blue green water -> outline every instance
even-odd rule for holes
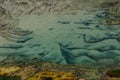
[[[114,65],[112,66],[119,64],[120,58],[120,26],[118,25],[106,25],[100,24],[97,20],[96,15],[97,14],[92,12],[88,14],[85,14],[89,12],[82,11],[78,12],[78,13],[74,15],[70,14],[69,15],[65,14],[57,15],[59,14],[46,14],[38,16],[33,15],[29,15],[21,16],[19,19],[19,25],[15,26],[25,30],[32,31],[32,33],[26,37],[22,37],[27,41],[21,42],[13,42],[2,39],[0,43],[3,46],[7,46],[9,47],[0,48],[0,61],[2,61],[8,58],[9,60],[9,57],[15,61],[20,61],[24,62],[33,61],[52,62],[60,64],[71,64],[87,66],[107,66]],[[28,36],[29,37],[31,38],[27,40]]]

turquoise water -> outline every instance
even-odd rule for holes
[[[29,15],[21,16],[19,19],[19,25],[15,26],[25,30],[32,31],[32,33],[26,37],[22,37],[27,41],[17,43],[3,40],[1,41],[1,45],[5,46],[6,43],[7,47],[9,44],[9,47],[0,48],[0,61],[2,61],[8,58],[8,56],[12,58],[13,60],[18,61],[26,62],[29,61],[35,61],[52,62],[60,64],[71,64],[87,66],[108,66],[113,65],[113,66],[119,63],[120,59],[120,26],[118,25],[104,25],[99,23],[96,17],[96,13],[90,12],[89,13],[84,11],[78,11],[78,13],[74,15],[68,14],[59,14],[61,15],[55,14],[46,14],[38,16],[33,15]],[[29,37],[31,38],[27,40],[28,36]],[[110,28],[108,27],[112,27],[112,29]]]

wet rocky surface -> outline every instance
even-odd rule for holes
[[[0,67],[0,78],[5,79],[6,77],[6,79],[10,78],[12,80],[41,80],[48,79],[59,80],[57,79],[63,80],[67,80],[65,79],[70,80],[103,80],[105,79],[101,76],[103,75],[102,72],[101,72],[97,69],[94,68],[94,69],[81,68],[77,66],[67,65],[60,65],[52,63],[34,62],[36,63],[26,63],[24,64],[12,63],[12,65],[8,64],[5,65]]]
[[[112,14],[109,14],[104,11],[100,9],[93,11],[93,7],[92,5],[91,7],[89,3],[90,8],[85,7],[85,9],[77,8],[77,10],[75,10],[77,6],[72,7],[72,6],[68,4],[72,2],[67,0],[63,3],[64,2],[60,2],[61,4],[56,0],[49,1],[36,1],[38,0],[33,1],[25,0],[27,1],[11,0],[7,1],[1,0],[0,5],[0,61],[3,66],[7,63],[11,63],[12,65],[12,62],[19,63],[32,62],[36,61],[41,62],[51,62],[59,64],[73,65],[82,66],[80,67],[102,68],[115,67],[119,65],[120,59],[120,24],[119,11],[120,11],[119,7],[117,7],[118,11],[117,12]],[[62,9],[61,10],[59,6],[60,6],[64,5]],[[110,7],[109,12],[112,13],[111,9]],[[118,1],[117,6],[119,6],[119,2]],[[117,15],[117,18],[115,18],[115,14]],[[53,67],[49,68],[52,70]],[[99,79],[95,79],[93,80],[97,80]],[[92,11],[91,9],[92,6]]]
[[[83,10],[80,10],[81,12],[78,11],[75,15],[70,14],[60,15],[41,15],[43,16],[42,18],[40,14],[40,17],[29,15],[21,13],[21,15],[23,14],[23,16],[15,17],[12,16],[13,13],[11,13],[14,7],[14,6],[19,6],[17,4],[21,3],[27,6],[28,3],[23,1],[19,2],[13,1],[9,2],[4,2],[1,6],[0,10],[1,14],[1,29],[0,34],[2,38],[1,39],[0,51],[1,55],[0,61],[6,61],[10,59],[13,59],[13,61],[23,61],[35,60],[49,62],[53,62],[61,64],[75,64],[84,65],[110,66],[118,64],[120,60],[119,58],[120,54],[119,55],[120,49],[120,28],[119,24],[117,25],[111,25],[98,22],[101,17],[105,17],[105,13],[100,11],[91,12]],[[7,9],[7,8],[8,3],[9,5],[13,4],[15,5],[10,8],[12,9]],[[51,18],[51,21],[47,20],[47,16]],[[31,23],[32,19],[35,20]],[[24,9],[26,8],[22,8],[20,9]],[[37,23],[42,22],[39,24]],[[6,41],[3,40],[6,39]]]

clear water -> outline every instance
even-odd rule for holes
[[[19,27],[24,30],[28,30],[34,32],[28,36],[33,38],[23,43],[17,43],[6,41],[4,40],[0,42],[1,45],[8,44],[22,46],[24,47],[16,49],[6,48],[0,48],[0,59],[1,61],[7,58],[7,56],[12,56],[15,61],[24,61],[22,62],[31,61],[37,61],[52,62],[60,64],[71,64],[87,66],[106,66],[115,65],[119,63],[120,59],[120,40],[119,42],[120,34],[120,26],[118,25],[114,26],[110,25],[114,28],[112,29],[107,28],[110,26],[100,24],[97,22],[97,18],[94,16],[97,14],[90,12],[92,13],[86,14],[88,12],[82,11],[78,12],[78,13],[74,15],[68,14],[63,15],[51,14],[46,14],[38,16],[32,15],[27,15],[19,17],[19,25],[15,27]]]

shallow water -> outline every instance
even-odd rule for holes
[[[92,12],[78,11],[78,13],[74,15],[68,14],[64,14],[57,15],[59,14],[44,14],[39,16],[35,15],[24,15],[19,17],[19,24],[15,27],[18,27],[24,30],[27,30],[32,31],[32,34],[28,35],[31,39],[24,42],[14,43],[15,42],[6,43],[18,47],[19,48],[0,48],[1,50],[1,61],[5,59],[7,55],[11,56],[13,55],[15,61],[24,61],[22,62],[31,61],[39,61],[52,62],[60,64],[71,64],[87,66],[106,66],[115,65],[119,63],[120,59],[120,43],[119,39],[120,31],[119,25],[114,26],[110,24],[110,26],[115,28],[109,30],[109,26],[98,23],[96,16],[95,15],[97,14]],[[23,47],[19,47],[17,46],[21,46]],[[4,40],[2,43],[3,44]]]

